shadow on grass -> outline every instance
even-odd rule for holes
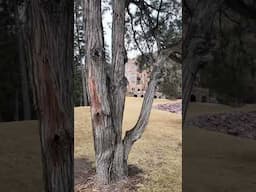
[[[93,162],[86,158],[78,158],[80,159],[75,159],[74,164],[74,174],[75,184],[83,183],[90,179],[94,174],[95,176],[95,168],[93,166]]]
[[[86,158],[77,158],[79,159],[75,159],[74,168],[75,166],[75,192],[89,192],[93,191],[102,192],[136,192],[138,188],[138,186],[137,185],[143,182],[143,170],[136,166],[137,165],[132,165],[132,164],[128,166],[128,178],[124,180],[105,186],[98,186],[96,182],[95,181],[96,176],[95,167],[93,166],[93,162],[89,160]]]

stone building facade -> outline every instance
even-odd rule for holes
[[[139,71],[138,64],[136,63],[136,59],[129,59],[127,63],[125,65],[125,75],[128,81],[127,92],[127,93],[129,96],[140,97],[144,97],[150,78],[150,70],[147,70]],[[165,96],[161,93],[157,91],[155,94],[155,98],[165,98]]]

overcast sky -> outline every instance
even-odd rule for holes
[[[111,49],[111,43],[112,35],[111,27],[112,17],[112,12],[110,9],[108,12],[107,10],[103,16],[103,25],[105,33],[104,37],[105,39],[106,45],[107,43],[108,48]],[[127,51],[127,54],[129,59],[138,56],[139,52],[135,50],[133,51]],[[111,50],[110,49],[110,53],[111,53]],[[133,9],[132,7],[131,10]]]

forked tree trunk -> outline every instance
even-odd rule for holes
[[[74,147],[73,140],[74,131],[73,118],[74,114],[73,111],[72,90],[73,92],[72,77],[73,47],[73,5],[72,1],[50,1],[32,0],[29,6],[29,23],[28,28],[30,32],[26,35],[26,39],[28,51],[28,55],[33,82],[33,87],[34,97],[39,114],[41,149],[45,188],[45,192],[70,192],[74,191],[73,178]]]
[[[86,60],[88,68],[88,84],[91,103],[91,112],[93,133],[95,150],[96,166],[97,179],[99,184],[108,184],[126,178],[128,174],[128,156],[134,142],[139,139],[144,131],[149,119],[155,92],[160,67],[166,58],[160,55],[158,61],[155,65],[151,75],[151,79],[148,86],[144,99],[141,112],[137,122],[133,129],[127,132],[125,137],[122,141],[122,127],[125,98],[127,82],[125,75],[126,52],[124,47],[125,23],[125,1],[120,1],[116,0],[112,1],[113,11],[112,38],[112,62],[109,66],[105,61],[103,31],[101,13],[101,0],[85,0],[86,26],[86,36],[87,54]]]
[[[96,169],[98,181],[101,184],[107,184],[124,178],[127,174],[127,164],[124,163],[124,150],[122,138],[122,124],[125,98],[127,81],[124,75],[126,57],[124,45],[124,29],[125,1],[113,1],[113,21],[112,29],[113,33],[112,44],[112,62],[109,67],[106,64],[104,52],[104,45],[101,12],[101,0],[91,1],[92,0],[87,0],[85,5],[87,14],[86,19],[87,55],[86,61],[88,68],[88,83],[91,102],[91,107],[92,123],[94,135],[94,140],[96,159]]]

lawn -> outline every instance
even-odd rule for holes
[[[183,174],[183,192],[250,192],[255,191],[256,187],[255,177],[256,179],[256,168],[255,164],[256,160],[256,141],[247,139],[240,138],[203,129],[189,127],[183,130],[183,168],[185,171]],[[256,109],[256,105],[246,105],[240,108],[232,108],[224,105],[196,103],[190,106],[187,117],[192,118],[198,115],[208,113],[214,113],[234,111],[252,111]]]
[[[181,192],[181,166],[182,162],[181,158],[182,154],[181,139],[181,115],[158,110],[156,109],[152,109],[150,120],[145,132],[140,140],[136,142],[129,156],[129,164],[137,169],[138,175],[143,178],[137,185],[138,189],[137,190],[141,192]],[[89,176],[94,173],[93,168],[95,167],[94,160],[93,142],[92,131],[90,120],[90,109],[87,107],[77,107],[75,111],[75,184],[81,189],[80,191],[88,192],[93,190],[85,187],[83,189],[82,185],[86,186],[86,183]],[[133,127],[138,117],[142,102],[142,98],[137,98],[127,97],[126,101],[124,119],[124,131]],[[161,99],[155,99],[154,104],[170,102],[176,102],[178,101],[173,101]]]
[[[23,121],[19,122],[0,123],[0,166],[1,164],[0,173],[0,192],[41,192],[43,187],[42,178],[41,158],[40,153],[40,146],[38,128],[37,121]]]
[[[133,168],[133,172],[135,175],[131,177],[136,180],[136,188],[141,192],[181,192],[181,117],[180,115],[162,111],[153,108],[148,126],[143,136],[134,146],[130,154],[129,163]],[[39,137],[38,130],[38,121],[22,121],[18,122],[0,123],[0,162],[1,166],[0,173],[0,191],[17,192],[41,192],[43,187]],[[86,179],[94,173],[94,160],[93,141],[89,109],[88,107],[75,107],[75,169],[76,183],[86,183]],[[124,130],[130,129],[135,123],[139,113],[142,102],[142,98],[128,98],[126,102],[124,120]],[[178,102],[174,101],[156,99],[154,104],[170,102]],[[82,190],[84,191],[92,192],[91,188]]]

